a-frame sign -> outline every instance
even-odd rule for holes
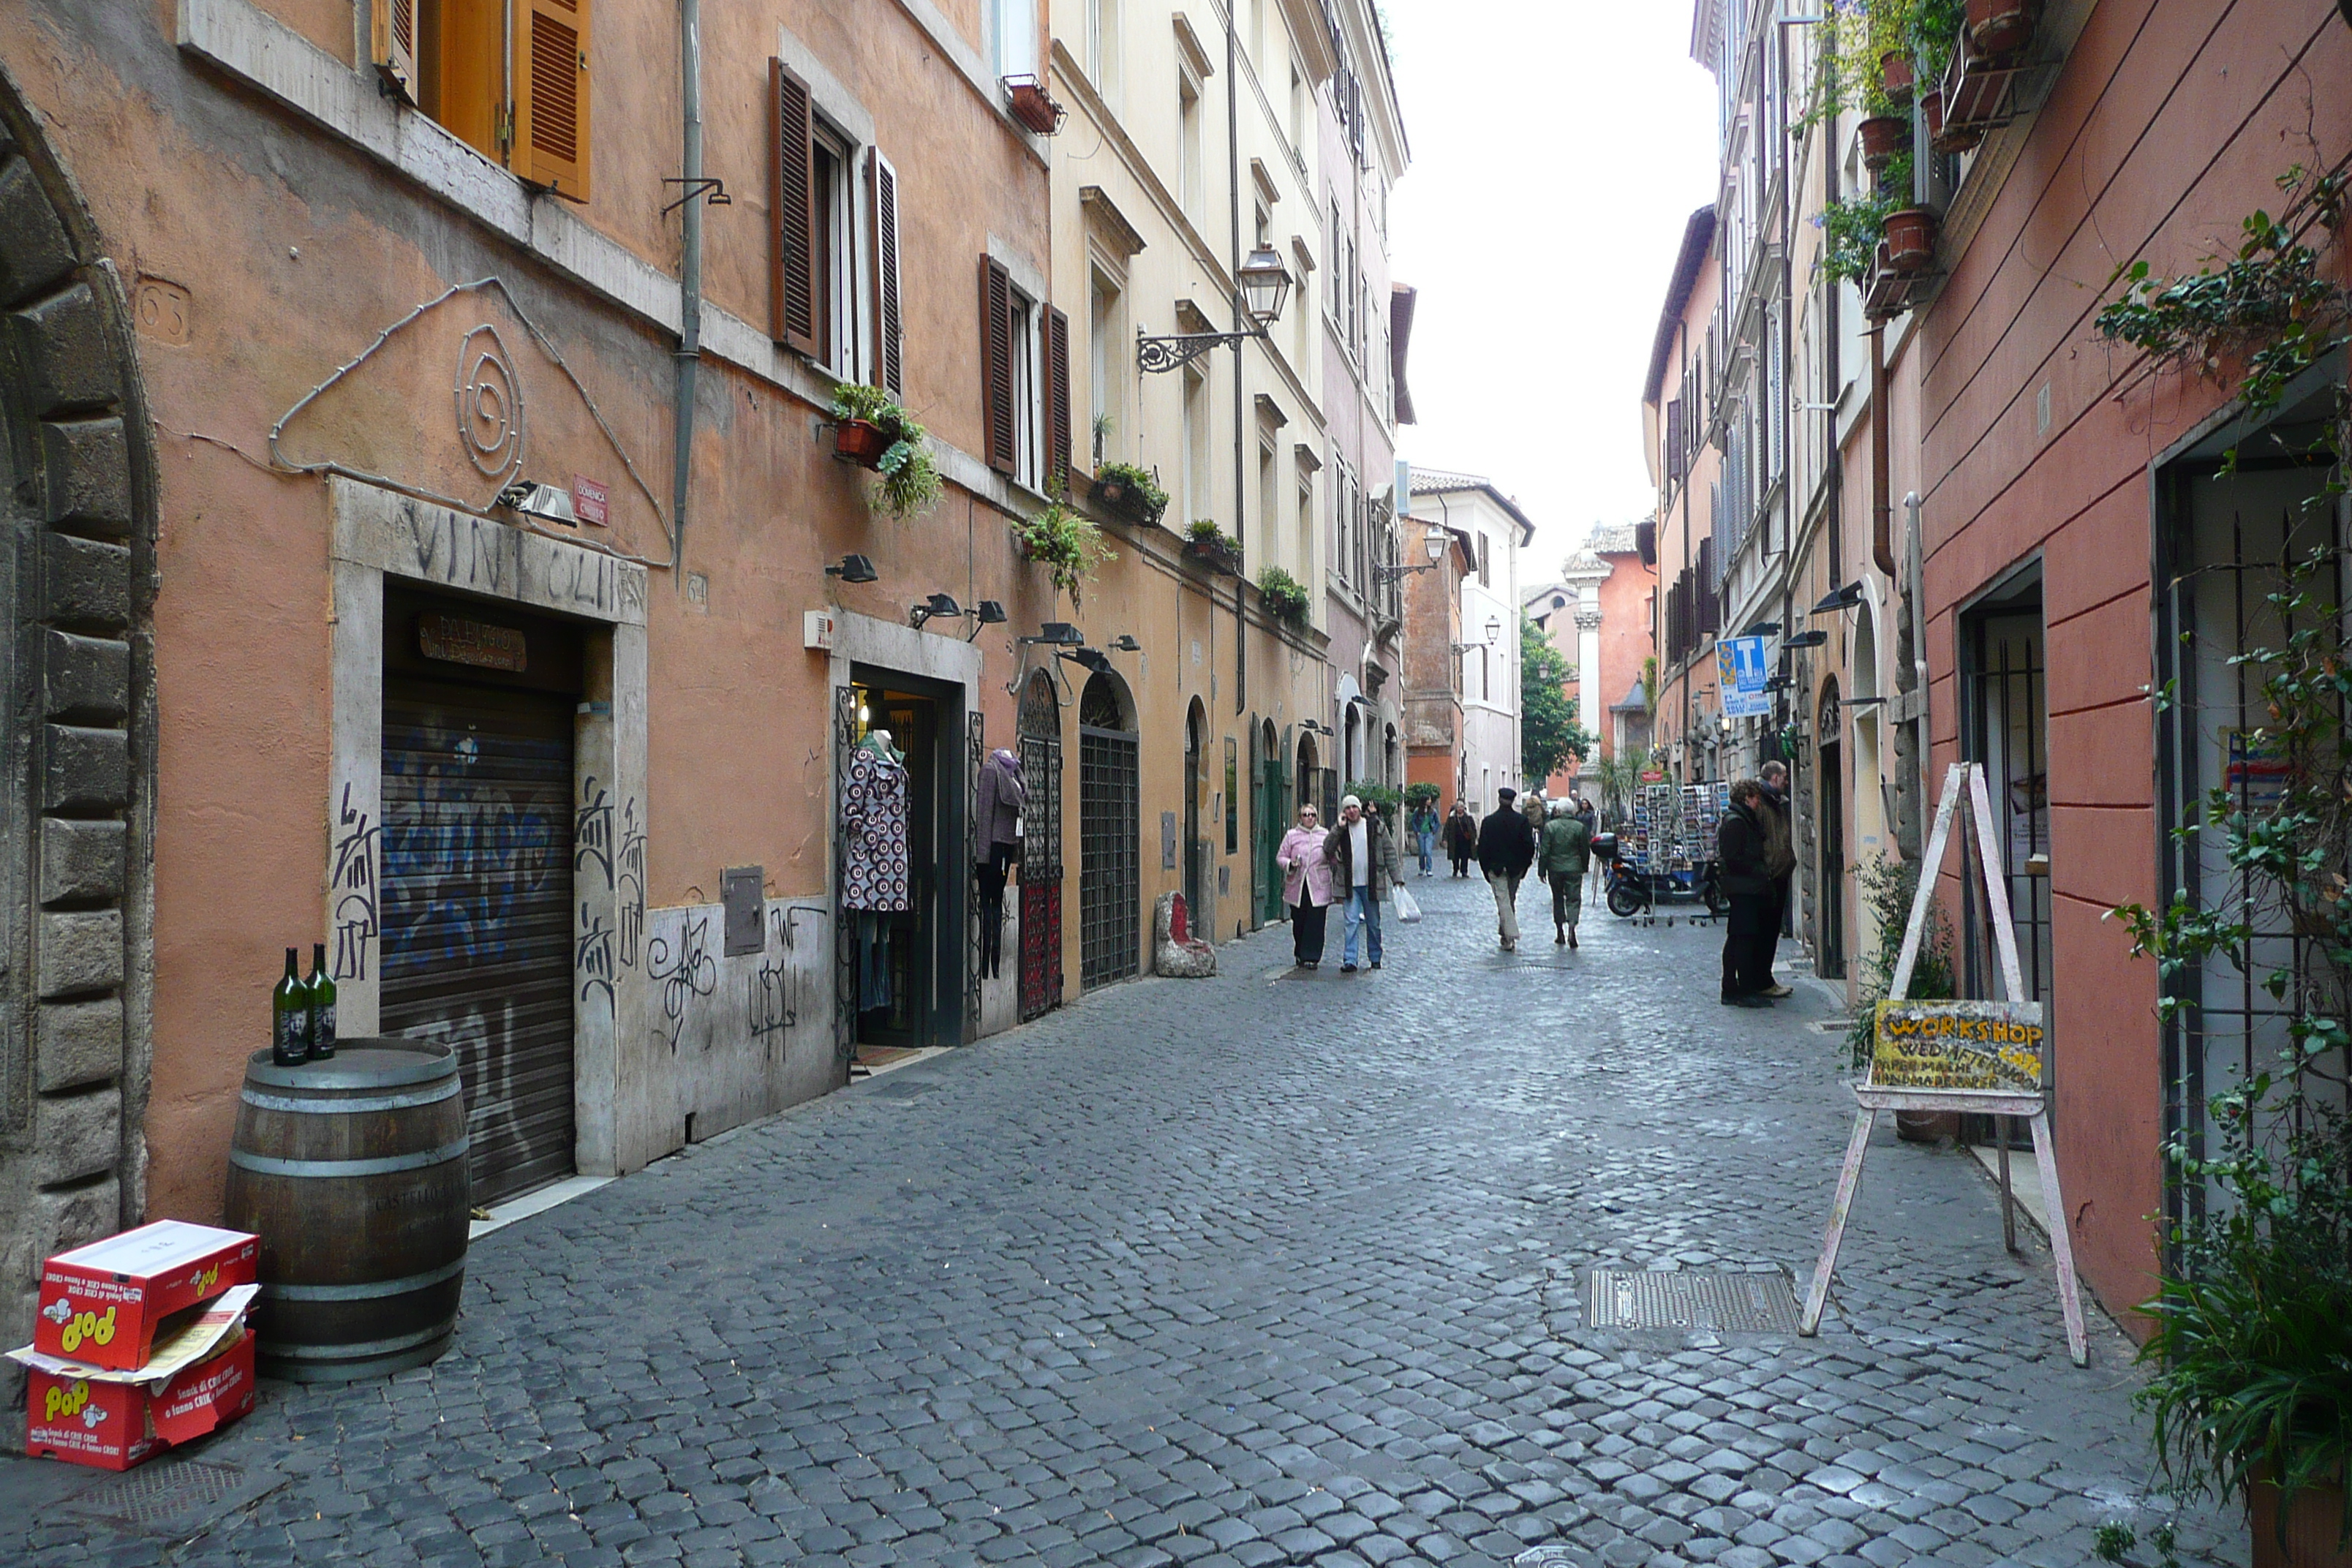
[[[2076,1366],[2086,1364],[2087,1346],[2064,1205],[2050,1136],[2043,1076],[2045,1026],[2041,1005],[2025,999],[2005,879],[1996,869],[2000,852],[1981,764],[1955,763],[1948,773],[1887,998],[1877,1005],[1870,1070],[1854,1090],[1858,1110],[1824,1243],[1799,1324],[1801,1335],[1817,1333],[1875,1118],[1881,1110],[1955,1111],[2027,1119],[2050,1224],[2050,1237],[2070,1352]],[[1906,999],[1941,866],[1950,845],[1954,819],[1964,796],[1972,805],[1964,831],[1973,830],[1983,891],[2000,965],[2000,1001],[1915,1002]]]

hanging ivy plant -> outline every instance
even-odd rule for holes
[[[1013,524],[1013,532],[1024,557],[1048,567],[1055,588],[1069,592],[1074,605],[1080,602],[1083,584],[1091,577],[1100,563],[1116,558],[1115,552],[1103,542],[1098,528],[1083,515],[1057,500],[1024,521]]]
[[[902,521],[929,511],[942,497],[944,486],[926,443],[926,432],[884,388],[844,381],[834,389],[833,413],[837,420],[862,420],[881,429],[889,443],[874,465],[880,478],[868,493],[870,502]]]
[[[1304,624],[1308,609],[1308,597],[1306,588],[1283,568],[1277,565],[1268,565],[1260,573],[1257,582],[1263,602],[1267,610],[1278,618],[1297,624]]]

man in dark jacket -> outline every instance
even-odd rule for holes
[[[1765,912],[1765,922],[1758,934],[1752,977],[1759,993],[1776,999],[1792,994],[1790,987],[1774,980],[1771,970],[1787,916],[1792,874],[1796,865],[1788,768],[1784,763],[1775,761],[1765,763],[1760,771],[1761,794],[1757,816],[1767,835],[1764,858],[1766,874],[1771,880],[1770,901]]]
[[[1517,792],[1507,786],[1497,792],[1498,807],[1481,822],[1476,856],[1496,901],[1500,946],[1504,952],[1515,951],[1518,933],[1516,901],[1519,883],[1536,857],[1535,837],[1523,814],[1514,807]]]
[[[1731,787],[1728,806],[1718,827],[1717,865],[1719,883],[1729,902],[1720,1000],[1724,1005],[1754,1007],[1770,1006],[1770,998],[1762,994],[1756,971],[1758,935],[1768,917],[1771,898],[1771,879],[1766,870],[1767,831],[1760,817],[1762,787],[1754,780],[1741,779]]]

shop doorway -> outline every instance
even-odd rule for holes
[[[1818,762],[1814,776],[1818,805],[1816,813],[1819,867],[1816,939],[1816,974],[1824,979],[1843,979],[1846,973],[1844,809],[1845,783],[1842,708],[1834,679],[1827,683],[1820,703],[1817,727]]]
[[[572,1173],[574,1153],[572,822],[575,710],[582,688],[583,637],[577,626],[494,604],[387,588],[384,597],[380,1032],[444,1041],[456,1049],[467,1109],[473,1203],[485,1206]]]
[[[1195,698],[1187,713],[1184,761],[1184,795],[1181,823],[1182,865],[1182,888],[1191,928],[1196,934],[1209,929],[1204,897],[1208,847],[1202,837],[1202,796],[1206,788],[1205,716],[1202,703]]]
[[[1257,728],[1255,744],[1255,827],[1254,863],[1256,868],[1259,923],[1277,922],[1285,918],[1282,875],[1276,862],[1277,849],[1287,828],[1285,807],[1287,791],[1283,758],[1273,721],[1265,720]]]
[[[1093,675],[1083,689],[1079,704],[1081,847],[1081,985],[1087,990],[1137,973],[1140,953],[1139,776],[1136,721],[1124,683],[1116,674]]]
[[[1019,752],[1025,792],[1020,876],[1018,1003],[1020,1018],[1026,1022],[1059,1005],[1063,993],[1063,899],[1062,797],[1063,755],[1058,694],[1052,675],[1038,669],[1029,675],[1019,710]]]
[[[860,664],[851,667],[849,747],[866,746],[885,731],[905,773],[905,910],[843,910],[854,958],[854,1055],[872,1065],[906,1050],[962,1044],[966,994],[966,893],[970,874],[966,824],[970,787],[954,787],[966,773],[965,718],[961,687]],[[850,838],[845,825],[836,824],[837,841]]]

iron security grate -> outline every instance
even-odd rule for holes
[[[1730,1272],[1594,1269],[1588,1276],[1585,1294],[1589,1328],[1643,1330],[1699,1330],[1733,1332],[1795,1333],[1798,1311],[1789,1279],[1780,1272]]]
[[[142,1467],[82,1494],[67,1506],[66,1512],[128,1532],[178,1535],[194,1533],[213,1519],[243,1506],[284,1482],[285,1477],[270,1470],[256,1474],[237,1465],[212,1460],[184,1459]]]

